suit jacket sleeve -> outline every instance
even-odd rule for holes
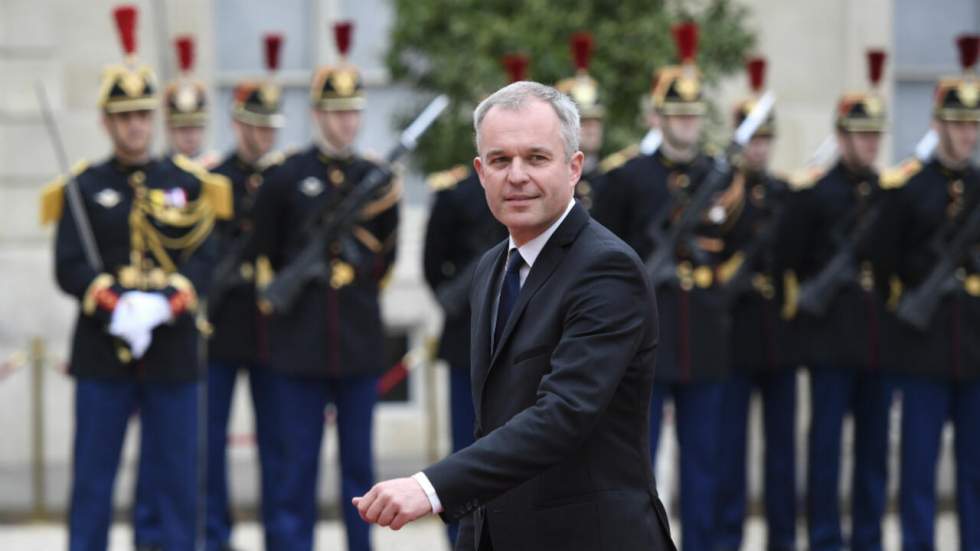
[[[57,225],[55,241],[55,272],[57,283],[63,291],[79,300],[82,314],[93,317],[106,325],[110,321],[114,304],[110,301],[96,299],[104,291],[118,297],[124,290],[115,280],[114,276],[108,273],[99,273],[88,263],[83,244],[72,209],[66,204],[61,217]],[[71,198],[64,189],[65,196],[63,200],[67,203]]]
[[[641,344],[653,304],[638,262],[625,252],[611,250],[596,255],[589,267],[580,271],[559,312],[537,312],[536,316],[560,316],[563,328],[562,335],[551,357],[551,370],[539,382],[537,402],[473,445],[424,470],[445,508],[444,519],[455,520],[559,463],[588,437],[604,412]]]

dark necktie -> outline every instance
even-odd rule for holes
[[[510,249],[506,270],[501,288],[497,314],[494,331],[494,350],[498,344],[517,299],[520,289],[520,270],[524,265],[524,261],[517,249]]]

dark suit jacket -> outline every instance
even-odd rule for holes
[[[666,516],[656,493],[649,449],[649,404],[653,380],[658,327],[655,300],[639,259],[632,249],[587,215],[577,204],[547,243],[531,269],[495,353],[490,352],[491,311],[506,254],[507,241],[495,246],[482,258],[471,293],[473,394],[477,420],[476,443],[425,470],[443,505],[445,521],[463,520],[457,549],[475,549],[488,529],[495,551],[591,550],[652,551],[672,549]]]

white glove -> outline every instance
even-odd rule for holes
[[[132,294],[131,301],[136,307],[138,323],[150,330],[172,319],[172,313],[170,305],[166,298],[161,294],[136,291],[128,294]]]
[[[152,329],[172,318],[169,303],[162,295],[137,291],[130,291],[122,294],[113,313],[109,328],[109,333],[127,342],[134,358],[138,359],[142,357],[152,342]]]

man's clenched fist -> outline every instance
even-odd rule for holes
[[[400,478],[379,483],[363,496],[352,500],[360,515],[364,521],[393,529],[398,530],[406,524],[427,515],[432,512],[432,507],[428,498],[419,483],[411,478]]]

